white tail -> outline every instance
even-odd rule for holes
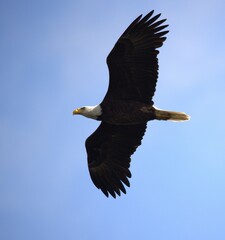
[[[164,120],[177,121],[175,122],[180,121],[178,122],[182,121],[185,121],[190,119],[190,116],[189,116],[183,112],[168,111],[159,109],[157,109],[154,105],[156,118],[158,120]]]

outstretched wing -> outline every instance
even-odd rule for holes
[[[157,55],[159,52],[157,48],[161,47],[166,38],[163,36],[169,32],[167,31],[161,31],[169,25],[162,25],[167,19],[157,21],[161,14],[152,17],[154,10],[141,19],[142,15],[135,19],[121,36],[110,53],[107,58],[107,63],[108,65],[110,78],[108,90],[103,101],[109,99],[119,99],[140,101],[146,103],[151,103],[155,90],[158,74],[158,62]]]
[[[108,192],[115,198],[117,193],[119,196],[121,191],[126,194],[126,191],[123,184],[129,187],[130,185],[128,178],[130,178],[131,174],[129,170],[131,158],[130,157],[135,151],[138,146],[140,145],[146,129],[146,123],[142,124],[134,125],[127,125],[123,126],[119,125],[113,125],[103,122],[102,122],[95,132],[87,138],[86,143],[85,142],[88,158],[88,165],[91,178],[96,187],[102,190],[102,191],[108,198]]]

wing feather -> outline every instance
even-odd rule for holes
[[[158,61],[157,56],[159,52],[157,48],[161,47],[166,39],[165,35],[169,32],[164,30],[169,25],[162,25],[167,19],[158,20],[161,14],[152,17],[154,12],[153,10],[144,17],[141,15],[134,20],[124,32],[118,40],[107,58],[107,62],[109,70],[110,77],[108,90],[102,103],[106,102],[110,99],[123,100],[129,100],[140,101],[146,103],[153,103],[152,98],[154,94],[158,76]]]
[[[102,191],[107,197],[110,193],[115,199],[117,193],[120,197],[120,192],[126,193],[126,188],[125,190],[124,184],[129,187],[130,185],[128,178],[131,178],[131,173],[129,169],[131,158],[130,160],[131,155],[135,152],[136,148],[140,145],[146,129],[146,123],[142,124],[125,126],[113,125],[106,123],[102,122],[95,132],[87,138],[86,143],[85,142],[88,158],[88,165],[91,178],[96,187],[102,190]]]

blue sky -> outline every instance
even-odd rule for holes
[[[225,148],[224,143],[225,129],[224,125],[225,113],[223,105],[225,101],[225,29],[224,0],[196,1],[145,1],[116,0],[112,1],[95,0],[59,1],[2,1],[0,3],[0,67],[0,200],[0,239],[6,240],[93,239],[112,239],[197,240],[225,240]],[[127,189],[127,194],[117,199],[107,198],[92,184],[88,173],[84,140],[95,130],[99,123],[79,116],[73,118],[72,109],[85,105],[94,105],[100,102],[104,96],[108,83],[108,70],[104,60],[120,35],[132,20],[142,13],[146,14],[153,9],[167,19],[170,32],[159,56],[160,71],[156,94],[154,98],[155,105],[161,108],[187,112],[191,117],[191,121],[183,123],[159,122],[150,122],[142,145],[132,158],[131,172],[132,170],[131,188]]]

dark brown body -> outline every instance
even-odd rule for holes
[[[102,115],[97,119],[111,124],[118,125],[131,125],[145,123],[151,120],[157,119],[156,118],[155,112],[155,108],[150,104],[146,104],[141,102],[133,101],[111,101],[106,103],[101,104],[102,110]]]

